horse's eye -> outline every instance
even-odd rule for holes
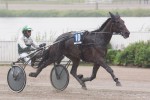
[[[115,21],[115,24],[119,24],[119,21]]]
[[[123,29],[123,27],[120,27],[120,29]]]

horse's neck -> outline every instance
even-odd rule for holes
[[[104,41],[103,39],[104,45],[106,45],[106,47],[109,43],[112,37],[111,27],[112,27],[111,23],[109,21],[107,24],[101,31],[103,35],[103,37]],[[103,32],[104,32],[104,33],[103,34]]]

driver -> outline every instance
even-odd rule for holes
[[[31,37],[32,28],[28,26],[24,26],[22,30],[22,34],[18,39],[17,43],[18,47],[18,53],[20,57],[20,58],[24,58],[24,61],[27,62],[28,60],[29,62],[27,63],[30,65],[31,65],[31,59],[30,62],[29,59],[31,58],[27,57],[25,56],[29,56],[27,55],[31,52],[30,51],[36,50],[34,49],[40,49],[40,48],[45,46],[46,44],[47,43],[43,43],[39,45],[36,44],[34,40],[33,42],[33,39]]]

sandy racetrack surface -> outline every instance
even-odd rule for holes
[[[77,81],[70,74],[70,81],[68,87],[63,91],[56,91],[51,85],[49,77],[52,66],[49,66],[43,70],[37,78],[32,78],[28,76],[29,73],[36,70],[27,66],[25,70],[27,75],[27,81],[25,89],[20,93],[16,93],[11,91],[8,86],[7,83],[7,73],[10,67],[2,66],[0,71],[0,100],[150,100],[150,69],[131,68],[117,67],[112,67],[115,73],[115,75],[119,78],[121,83],[122,83],[122,87],[116,87],[114,82],[109,74],[102,68],[99,69],[97,76],[97,78],[91,82],[86,83],[88,90],[82,90],[81,87]],[[78,73],[79,74],[84,74],[84,76],[89,76],[91,75],[92,67],[79,66]],[[70,66],[68,70],[69,72],[71,67]]]

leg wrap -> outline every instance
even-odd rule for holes
[[[118,78],[115,78],[114,81],[117,82],[118,82]]]

